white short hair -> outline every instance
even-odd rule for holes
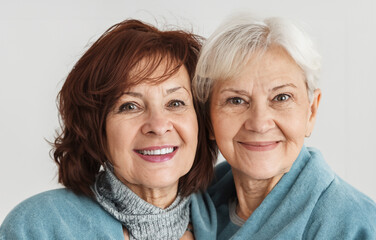
[[[239,74],[250,58],[256,54],[265,52],[270,46],[275,45],[283,47],[303,71],[305,75],[309,99],[312,100],[314,91],[318,86],[318,81],[321,64],[321,58],[315,49],[309,36],[289,20],[281,18],[276,18],[256,19],[251,16],[242,14],[238,14],[233,16],[226,21],[208,38],[201,51],[196,70],[196,74],[193,83],[193,90],[197,98],[202,102],[206,102],[209,98],[215,81],[224,80],[232,78]]]

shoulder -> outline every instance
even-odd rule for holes
[[[83,234],[86,228],[91,228],[100,223],[107,225],[115,224],[117,222],[109,215],[94,201],[88,197],[75,194],[69,190],[65,189],[57,189],[38,194],[22,202],[18,205],[8,214],[0,228],[0,238],[6,236],[18,239],[23,239],[27,236],[32,238],[47,239],[56,235],[74,239],[78,236],[77,233]]]
[[[322,194],[318,200],[312,213],[309,222],[307,231],[316,236],[325,233],[326,236],[331,236],[328,234],[336,232],[336,236],[340,236],[344,239],[376,239],[376,204],[368,197],[347,183],[337,176],[333,180],[326,190]]]
[[[31,197],[25,200],[15,207],[7,217],[8,218],[16,220],[23,218],[25,218],[21,220],[29,221],[26,217],[37,218],[50,218],[57,217],[57,215],[63,215],[67,214],[71,215],[80,212],[96,210],[99,208],[99,205],[89,198],[85,196],[75,194],[69,190],[63,188],[44,192]],[[50,214],[55,213],[57,214]]]
[[[372,220],[373,226],[375,228],[376,220],[376,207],[375,203],[368,197],[347,183],[337,176],[336,176],[330,185],[322,195],[319,200],[317,206],[317,211],[324,210],[330,212],[335,216],[351,217],[352,224],[355,218],[359,218],[363,221],[368,220]]]

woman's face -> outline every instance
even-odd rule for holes
[[[288,171],[299,153],[303,145],[305,136],[310,134],[313,127],[321,91],[315,90],[315,99],[311,106],[308,97],[305,79],[302,71],[282,47],[273,46],[264,55],[251,59],[240,74],[235,78],[219,82],[214,86],[211,98],[210,114],[213,127],[213,135],[221,152],[232,168],[254,179],[267,179],[278,176]]]
[[[106,130],[110,159],[114,167],[115,175],[129,187],[135,186],[156,189],[168,188],[172,186],[177,187],[177,180],[189,171],[193,163],[197,146],[198,126],[197,120],[192,98],[189,76],[185,67],[181,67],[177,73],[158,85],[143,83],[125,90],[123,94],[115,105],[114,110],[108,114],[106,122]],[[151,77],[162,76],[165,67],[161,65]]]

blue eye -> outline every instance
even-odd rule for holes
[[[132,102],[130,102],[122,104],[119,108],[119,112],[125,112],[134,111],[139,109],[137,105],[136,104]]]
[[[172,100],[168,103],[168,107],[173,108],[178,108],[182,106],[186,106],[185,105],[184,101],[178,100]]]
[[[280,94],[276,96],[273,98],[273,101],[276,101],[281,102],[286,101],[290,99],[290,96],[287,94]]]
[[[243,98],[237,97],[234,97],[227,99],[226,103],[227,102],[234,105],[240,105],[245,103],[245,100],[241,99]]]

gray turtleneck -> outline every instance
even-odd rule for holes
[[[105,170],[99,173],[92,189],[99,204],[108,212],[125,226],[128,230],[130,239],[153,239],[157,240],[174,239],[180,239],[185,232],[189,223],[190,212],[189,205],[190,198],[183,198],[178,195],[174,202],[167,209],[162,209],[151,204],[145,201],[139,197],[125,185],[114,175],[112,166],[107,163]]]

